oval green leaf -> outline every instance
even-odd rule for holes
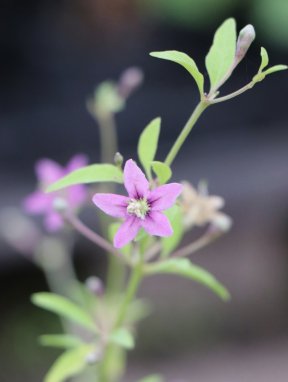
[[[191,74],[195,81],[198,87],[200,95],[201,98],[204,93],[204,76],[199,70],[195,62],[191,57],[184,53],[174,50],[170,50],[172,51],[152,52],[149,54],[153,57],[154,57],[171,61],[179,64],[183,67]]]
[[[153,264],[146,268],[148,274],[173,274],[181,276],[195,281],[209,288],[210,289],[223,300],[230,300],[230,295],[228,291],[214,276],[204,269],[198,266],[193,264],[189,259],[183,258],[172,258],[167,260]]]
[[[140,161],[144,168],[148,177],[151,178],[151,163],[154,159],[157,150],[160,131],[161,119],[158,117],[151,121],[145,128],[141,134],[139,139],[138,146],[138,154]]]
[[[184,232],[184,230],[182,218],[182,214],[179,206],[178,205],[174,205],[173,207],[166,211],[165,210],[165,214],[168,218],[171,224],[173,230],[173,234],[171,236],[162,238],[161,243],[162,241],[162,250],[161,255],[162,257],[166,257],[178,246],[182,239]]]
[[[109,340],[110,342],[120,346],[126,349],[131,349],[135,346],[133,337],[129,331],[125,328],[120,328],[116,330],[110,335]]]
[[[123,183],[123,175],[121,170],[117,166],[110,164],[93,164],[73,171],[67,175],[57,181],[51,185],[46,189],[46,192],[50,192],[55,191],[74,185],[79,184],[83,184],[103,182],[108,182]]]
[[[236,47],[236,23],[233,18],[229,18],[217,29],[213,39],[213,43],[206,57],[205,61],[210,80],[211,89],[215,91],[218,87],[218,86],[228,73],[233,63],[235,55]]]
[[[60,356],[54,363],[44,378],[44,382],[63,382],[67,380],[67,379],[80,373],[84,370],[87,365],[87,358],[94,349],[94,345],[86,344],[74,349],[70,349],[60,355]]]
[[[31,298],[32,302],[37,306],[59,315],[60,316],[77,324],[89,330],[94,332],[98,332],[95,324],[92,318],[87,312],[66,298],[62,296],[53,293],[45,292],[40,292],[32,295]]]
[[[158,161],[153,161],[152,164],[152,168],[157,177],[160,184],[164,184],[170,179],[172,175],[172,171],[170,167],[166,164],[162,162]]]

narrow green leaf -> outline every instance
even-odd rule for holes
[[[154,374],[143,378],[137,381],[140,382],[163,382],[164,380],[161,376],[157,374]]]
[[[84,343],[77,337],[72,335],[64,334],[56,334],[54,335],[42,335],[38,338],[42,346],[47,346],[59,348],[71,348],[76,347]]]
[[[130,349],[134,348],[134,341],[133,337],[129,331],[125,328],[121,328],[119,329],[118,329],[111,334],[109,338],[110,342],[125,348],[126,349]]]
[[[229,300],[230,295],[227,289],[212,275],[204,269],[198,266],[193,264],[189,259],[185,258],[172,258],[165,261],[159,262],[155,264],[151,264],[149,268],[147,267],[148,274],[173,274],[181,276],[187,278],[191,279],[207,287],[224,300]]]
[[[138,144],[138,155],[141,162],[148,176],[151,177],[151,163],[154,159],[157,150],[160,131],[161,120],[160,118],[156,118],[150,122],[143,131],[140,136]]]
[[[260,56],[261,54],[261,63],[259,68],[258,73],[262,72],[265,67],[267,67],[267,66],[269,62],[269,57],[267,51],[264,47],[261,47]]]
[[[64,382],[69,378],[78,374],[86,368],[87,364],[87,358],[94,349],[93,345],[87,344],[77,347],[79,348],[70,349],[60,355],[60,356],[54,363],[44,378],[44,382]]]
[[[97,332],[96,326],[93,320],[86,311],[64,297],[53,293],[45,292],[40,292],[32,295],[31,300],[35,305],[52,312],[85,328],[93,332]]]
[[[288,68],[288,66],[287,65],[283,65],[279,64],[281,65],[276,65],[269,68],[265,71],[263,72],[265,75],[273,73],[278,71],[287,70]]]
[[[205,61],[210,80],[211,88],[215,90],[228,73],[233,63],[235,55],[236,47],[236,24],[234,18],[229,18],[217,29],[213,39],[213,43],[206,57]]]
[[[164,257],[167,257],[179,244],[180,243],[183,236],[184,230],[181,211],[178,205],[174,205],[174,206],[165,212],[165,214],[168,218],[171,224],[173,230],[173,234],[172,235],[168,237],[162,238],[162,254],[160,254]]]
[[[158,179],[160,184],[164,184],[170,179],[172,175],[172,171],[170,167],[166,164],[162,162],[158,161],[153,161],[152,164],[152,168]]]
[[[154,57],[171,61],[179,64],[183,67],[191,74],[195,81],[198,87],[201,97],[204,93],[204,76],[199,70],[195,62],[191,57],[184,53],[174,50],[170,50],[172,51],[152,52],[149,54]]]
[[[82,184],[102,182],[108,182],[123,183],[123,178],[122,171],[117,167],[111,164],[93,164],[73,171],[67,175],[57,181],[51,185],[47,188],[46,192],[50,192],[59,190],[66,187],[78,184]]]

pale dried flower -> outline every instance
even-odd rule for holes
[[[212,224],[216,228],[225,231],[230,229],[232,222],[230,217],[219,211],[224,205],[224,200],[221,196],[208,195],[207,188],[200,184],[197,191],[189,182],[185,181],[183,183],[183,190],[180,199],[180,204],[182,208],[184,219],[184,225],[187,230],[193,226],[197,226],[201,227],[207,224]]]

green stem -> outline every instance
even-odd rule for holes
[[[100,134],[101,159],[101,163],[109,163],[113,162],[115,153],[116,155],[118,145],[117,140],[116,126],[114,116],[112,113],[108,113],[102,114],[98,113],[97,118],[99,126]]]
[[[170,166],[174,160],[185,141],[190,132],[197,121],[206,108],[208,107],[210,103],[205,100],[201,100],[194,110],[181,132],[174,144],[170,150],[165,160],[165,163]]]
[[[123,261],[123,255],[118,256],[112,255],[114,254],[109,253],[107,274],[106,283],[106,292],[108,296],[112,296],[122,290],[124,284],[125,278],[126,265]],[[121,256],[122,258],[119,257]]]
[[[216,98],[209,101],[210,104],[214,104],[226,101],[231,99],[253,88],[255,84],[256,83],[252,81],[246,85],[238,90],[225,96]]]
[[[125,295],[121,305],[118,312],[112,331],[116,330],[122,326],[125,320],[129,306],[133,299],[136,293],[140,283],[142,279],[143,271],[143,260],[141,259],[135,266],[132,271],[130,277]],[[111,360],[113,353],[114,345],[110,344],[107,347],[99,369],[99,382],[112,382],[111,377],[109,373],[109,368]]]
[[[113,161],[115,155],[118,150],[117,129],[115,121],[115,117],[113,113],[108,112],[104,113],[97,112],[93,115],[98,123],[100,134],[101,160],[102,163],[109,163]],[[108,251],[108,266],[106,284],[106,290],[108,295],[113,295],[119,291],[123,286],[123,282],[125,275],[125,266],[119,259],[114,257],[113,251]],[[102,233],[105,237],[107,234],[107,228],[110,223],[108,219],[101,218],[101,223]],[[112,185],[106,186],[105,192],[114,193],[114,186]]]

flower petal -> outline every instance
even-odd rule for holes
[[[77,154],[71,158],[66,167],[67,174],[73,171],[82,167],[87,166],[88,162],[88,159],[86,155],[84,154]]]
[[[26,197],[23,202],[23,207],[26,212],[33,214],[37,214],[45,212],[48,209],[50,209],[51,203],[51,196],[40,191],[36,191],[27,197]]]
[[[222,197],[218,196],[212,196],[214,195],[210,196],[209,196],[207,201],[208,201],[210,206],[214,209],[220,209],[224,207],[225,203],[224,199]]]
[[[75,208],[76,208],[86,201],[87,193],[86,187],[85,187],[82,185],[76,185],[68,188],[67,189],[68,200],[69,202],[70,207]]]
[[[44,183],[44,187],[56,181],[64,175],[64,170],[59,164],[52,160],[48,159],[43,159],[38,161],[37,160],[35,168],[36,174],[40,182]]]
[[[144,174],[141,170],[132,159],[131,159],[126,162],[124,169],[124,184],[127,191],[131,199],[132,198],[139,198],[146,197],[149,191],[149,183]]]
[[[176,183],[170,183],[158,187],[155,189],[151,191],[149,198],[149,203],[151,207],[151,210],[159,211],[164,210],[169,208],[175,203],[176,199],[180,194],[183,188],[182,184]]]
[[[141,227],[141,224],[140,219],[135,216],[129,216],[120,227],[117,232],[114,238],[114,245],[117,249],[122,247],[131,241],[135,238],[138,232]]]
[[[121,195],[113,194],[104,194],[98,193],[93,196],[93,201],[95,205],[107,214],[113,217],[120,218],[126,217],[127,215],[127,207],[129,199],[126,197]]]
[[[44,223],[45,228],[50,232],[54,232],[62,228],[63,224],[64,224],[63,219],[59,213],[53,211],[51,212],[45,216]]]
[[[165,237],[170,236],[173,234],[173,230],[168,219],[163,213],[156,211],[151,211],[147,217],[141,222],[142,227],[146,230],[148,234],[158,236]]]

